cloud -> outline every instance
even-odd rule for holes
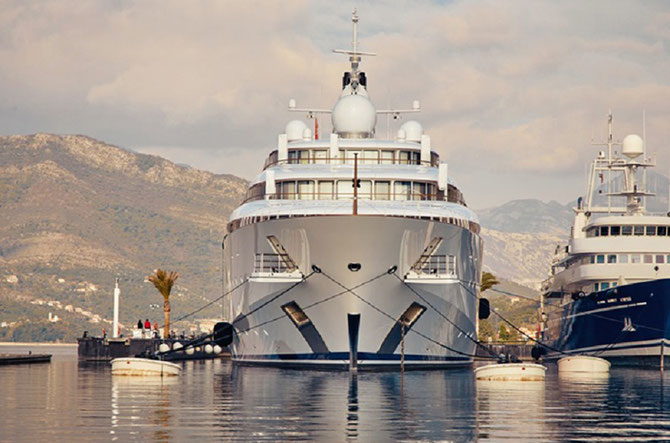
[[[297,117],[285,111],[288,98],[295,98],[301,106],[332,107],[337,97],[341,74],[347,67],[347,59],[329,52],[334,48],[347,48],[350,43],[350,10],[359,5],[361,48],[380,54],[364,61],[371,96],[378,108],[410,106],[412,99],[422,99],[421,120],[460,183],[467,185],[478,176],[510,181],[505,186],[474,186],[469,198],[478,208],[515,197],[535,197],[565,201],[580,191],[583,166],[596,150],[590,146],[591,137],[602,138],[607,109],[614,109],[616,136],[641,131],[641,112],[647,110],[648,147],[659,150],[659,165],[670,165],[670,154],[662,143],[669,138],[670,60],[668,53],[670,16],[662,2],[450,1],[383,0],[366,2],[290,1],[92,1],[61,0],[29,2],[6,0],[0,10],[0,133],[39,132],[83,133],[109,142],[165,156],[197,167],[250,177],[258,170],[288,120]],[[558,189],[527,185],[528,178],[544,176],[544,183],[557,183],[567,174],[576,177],[575,183]],[[377,133],[386,135],[386,121],[381,118]],[[328,118],[319,120],[322,131],[330,131]]]

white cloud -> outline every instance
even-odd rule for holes
[[[117,144],[167,156],[173,160],[220,172],[252,177],[276,141],[276,135],[293,116],[285,112],[287,100],[293,97],[304,106],[331,107],[337,97],[341,73],[348,66],[345,58],[331,54],[330,49],[348,47],[351,39],[349,18],[355,2],[301,1],[122,1],[114,2],[69,0],[29,2],[5,1],[0,11],[0,133],[45,131],[83,133]],[[379,108],[408,106],[415,97],[421,99],[424,111],[420,118],[433,137],[433,144],[449,159],[454,177],[492,177],[511,183],[463,190],[478,208],[517,197],[553,198],[564,201],[581,191],[582,164],[596,151],[589,146],[592,133],[600,139],[608,107],[615,111],[615,131],[620,138],[630,131],[641,132],[641,112],[647,108],[648,147],[659,150],[659,165],[670,166],[670,154],[663,143],[669,138],[670,60],[668,53],[670,16],[662,2],[453,1],[449,2],[379,0],[359,4],[361,48],[380,54],[364,62],[372,97]],[[528,178],[539,174],[551,184],[570,173],[578,180],[559,189],[528,185]],[[385,119],[380,119],[378,134],[386,134]],[[328,121],[320,120],[322,131],[329,131]]]

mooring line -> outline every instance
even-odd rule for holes
[[[498,358],[498,356],[495,351],[494,351],[482,343],[477,339],[472,338],[469,334],[461,328],[454,322],[450,320],[450,319],[434,306],[424,297],[417,291],[413,288],[403,279],[394,272],[393,275],[404,285],[412,292],[423,301],[436,312],[440,316],[449,323],[453,326],[466,337],[474,343],[484,349],[490,354],[496,358]]]

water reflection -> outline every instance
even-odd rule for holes
[[[0,367],[0,396],[7,405],[0,414],[0,440],[102,441],[167,440],[180,441],[261,440],[462,441],[511,439],[515,441],[616,440],[629,439],[670,440],[669,388],[670,374],[632,369],[613,369],[609,377],[559,375],[551,365],[545,382],[497,382],[475,381],[471,370],[407,372],[402,379],[399,373],[363,373],[353,376],[345,372],[321,372],[235,367],[226,361],[185,362],[181,378],[112,377],[109,364],[77,364],[76,355],[71,360],[57,360],[48,365]]]

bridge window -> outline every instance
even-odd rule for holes
[[[667,227],[665,226],[658,226],[657,230],[657,234],[660,236],[666,236],[667,234]]]
[[[638,225],[634,226],[634,235],[636,236],[640,236],[644,235],[644,226],[641,226]]]
[[[665,261],[665,256],[663,255],[656,255],[656,263],[659,264],[663,264]]]
[[[630,261],[628,259],[628,254],[620,254],[618,258],[620,264],[626,264]]]
[[[611,254],[607,256],[607,263],[610,264],[615,264],[617,261],[617,257],[615,254]]]
[[[608,236],[609,234],[609,227],[607,226],[601,226],[600,229],[600,236]]]
[[[617,236],[621,235],[621,227],[619,226],[611,226],[610,229],[610,235],[613,236]]]
[[[646,226],[646,235],[649,236],[655,236],[656,234],[656,226]]]
[[[375,181],[375,199],[380,200],[390,200],[390,189],[391,189],[389,181]]]
[[[314,182],[310,180],[302,180],[298,182],[298,199],[305,200],[309,200],[314,199]]]
[[[641,263],[640,256],[641,255],[635,254],[631,254],[631,258],[630,263],[633,264],[637,264]]]
[[[602,264],[605,263],[605,256],[603,255],[597,255],[596,257],[596,261],[598,264]]]
[[[334,196],[333,194],[334,188],[334,181],[319,181],[318,188],[319,189],[318,194],[318,199],[328,200],[332,200]]]
[[[644,257],[644,263],[647,264],[653,263],[653,256],[650,254],[645,254]]]
[[[622,226],[622,235],[625,236],[631,236],[632,234],[632,226],[628,225],[629,226]]]
[[[407,181],[396,181],[394,184],[394,200],[411,200],[411,182]]]
[[[381,153],[381,158],[380,163],[383,164],[394,164],[395,152],[390,150],[382,150]]]

